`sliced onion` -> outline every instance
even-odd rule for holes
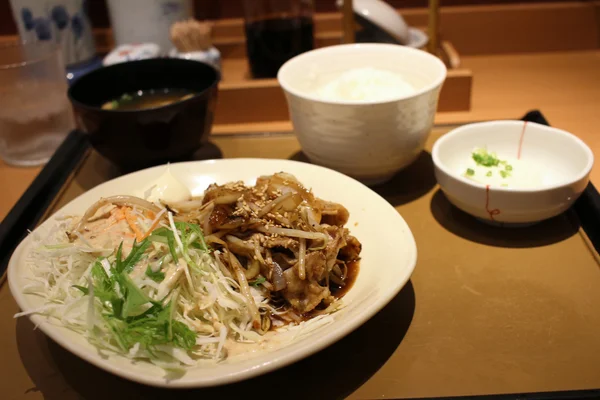
[[[273,291],[274,289],[272,284],[268,281],[264,281],[263,283],[262,281],[262,285],[269,291]]]
[[[291,197],[295,193],[289,192],[287,193],[282,195],[265,205],[258,213],[258,217],[261,218],[272,210],[281,203]]]
[[[210,217],[214,209],[214,202],[210,202],[206,210],[206,213],[203,220],[201,221],[204,235],[210,235],[212,232],[212,230],[210,222]]]
[[[222,273],[227,277],[234,279],[234,278],[230,271],[226,266],[221,259],[222,254],[216,254],[217,252],[215,254],[215,259],[218,266]]]
[[[343,280],[343,274],[341,270],[337,264],[336,262],[336,265],[333,266],[332,272],[337,276],[342,278]]]
[[[175,209],[181,212],[188,212],[194,210],[200,211],[210,203],[204,204],[202,199],[192,199],[188,200],[166,203],[170,208]]]
[[[229,204],[236,203],[239,198],[244,194],[239,192],[235,192],[233,193],[225,194],[215,198],[213,199],[214,204]]]
[[[220,235],[218,234],[225,234],[226,232],[227,231],[223,231],[221,232],[217,232],[219,233],[209,235],[204,238],[206,242],[206,243],[210,244],[215,243],[219,244],[223,246],[227,246],[227,244],[219,237]]]
[[[296,193],[291,196],[284,201],[280,202],[278,209],[281,209],[285,211],[294,211],[301,204],[303,200],[301,196],[300,195]]]
[[[245,223],[244,219],[238,218],[240,219],[230,220],[230,221],[219,226],[217,227],[220,229],[234,230],[244,225]]]
[[[305,256],[306,258],[306,241],[304,238],[300,238],[299,241],[298,266],[298,277],[303,281],[306,277]]]
[[[320,225],[321,215],[319,211],[309,206],[307,206],[303,208],[304,214],[306,217],[306,222],[313,228],[318,230]]]
[[[238,238],[238,237],[231,235],[227,235],[226,237],[225,235],[225,240],[230,244],[234,245],[238,248],[242,249],[249,253],[254,253],[255,249],[253,245]]]
[[[266,262],[263,257],[261,251],[262,247],[259,245],[257,239],[254,243],[254,254],[256,258],[262,265],[266,265]]]
[[[255,278],[260,272],[260,264],[257,260],[251,259],[248,265],[248,270],[247,268],[244,272],[246,279],[250,280]]]
[[[259,226],[258,230],[264,233],[278,234],[279,235],[284,236],[301,238],[315,240],[322,240],[326,242],[330,239],[328,235],[323,233],[317,232],[308,232],[296,229],[292,229],[276,227],[269,226],[271,227]]]
[[[284,289],[287,287],[287,283],[283,275],[283,271],[281,267],[277,262],[273,262],[272,265],[273,265],[272,274],[272,279],[273,287],[275,291],[279,291]]]

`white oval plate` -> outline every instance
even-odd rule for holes
[[[92,364],[116,375],[147,385],[175,388],[188,388],[218,385],[250,378],[287,365],[313,354],[340,339],[364,323],[385,306],[407,282],[415,268],[417,253],[414,238],[405,221],[391,205],[376,193],[357,181],[340,173],[319,166],[286,160],[244,159],[227,159],[170,164],[171,172],[189,187],[194,195],[201,195],[209,184],[215,182],[222,184],[231,181],[241,180],[252,185],[258,176],[284,171],[295,175],[307,188],[311,188],[318,197],[343,204],[350,211],[349,229],[363,244],[359,274],[354,286],[343,299],[346,307],[333,314],[333,323],[318,328],[302,338],[276,350],[257,353],[243,360],[226,360],[217,364],[193,367],[178,379],[166,379],[164,371],[148,362],[134,362],[116,355],[105,358],[81,335],[48,321],[41,315],[32,315],[31,320],[47,335],[66,349]],[[165,166],[159,166],[126,175],[99,185],[70,202],[36,230],[47,229],[56,216],[64,214],[80,214],[101,197],[122,194],[133,194],[145,188],[164,171]],[[18,246],[9,263],[8,278],[11,292],[23,312],[43,305],[43,300],[36,296],[23,294],[20,289],[25,284],[30,273],[26,263],[26,257],[30,250],[31,241],[28,237]]]

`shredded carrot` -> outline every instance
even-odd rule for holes
[[[152,224],[145,234],[143,236],[141,240],[142,240],[148,237],[152,231],[156,229],[157,225],[160,223],[160,219],[156,219]]]
[[[111,216],[115,218],[116,221],[124,220],[125,216],[123,212],[123,209],[119,208],[114,208],[116,209],[111,210]]]
[[[144,213],[144,215],[148,218],[153,220],[156,216],[156,215],[153,211],[149,210],[145,210]]]
[[[125,219],[125,215],[124,217],[122,210],[118,208],[116,208],[110,211],[110,217],[108,217],[106,226],[99,231],[102,232],[106,232],[113,228],[113,226],[118,224],[121,220]]]
[[[130,214],[130,210],[128,207],[124,207],[123,210],[125,218],[128,224],[135,234],[138,241],[139,241],[143,240],[144,236],[143,234],[137,226],[135,217]]]

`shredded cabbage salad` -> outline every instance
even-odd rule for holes
[[[168,220],[139,242],[135,238],[129,249],[123,240],[116,249],[108,244],[94,243],[80,234],[75,242],[68,239],[67,232],[79,219],[75,217],[64,217],[43,237],[37,233],[33,234],[33,250],[27,259],[34,279],[23,288],[24,292],[45,298],[45,305],[37,309],[17,314],[17,316],[35,313],[46,315],[53,321],[82,334],[101,351],[115,352],[133,359],[146,359],[165,369],[175,369],[196,364],[203,360],[223,360],[227,355],[225,344],[228,338],[241,342],[258,342],[263,337],[252,329],[252,315],[236,281],[223,273],[204,240],[202,232],[198,225],[175,221],[168,211]],[[256,304],[275,313],[258,291],[251,287],[251,292]],[[143,217],[140,212],[139,224],[150,227],[154,221]]]

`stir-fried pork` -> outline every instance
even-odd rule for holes
[[[245,271],[246,278],[258,283],[265,290],[271,290],[283,296],[296,313],[303,314],[311,311],[321,305],[325,306],[334,301],[330,291],[330,281],[336,284],[344,284],[345,275],[338,266],[359,259],[362,244],[343,227],[348,222],[349,212],[342,205],[317,198],[290,174],[278,173],[271,176],[260,177],[254,187],[245,186],[241,181],[222,185],[212,185],[206,190],[201,207],[194,210],[181,204],[177,219],[195,222],[204,228],[208,242],[221,251],[232,253]],[[236,267],[229,264],[228,257],[219,258],[232,272]]]

